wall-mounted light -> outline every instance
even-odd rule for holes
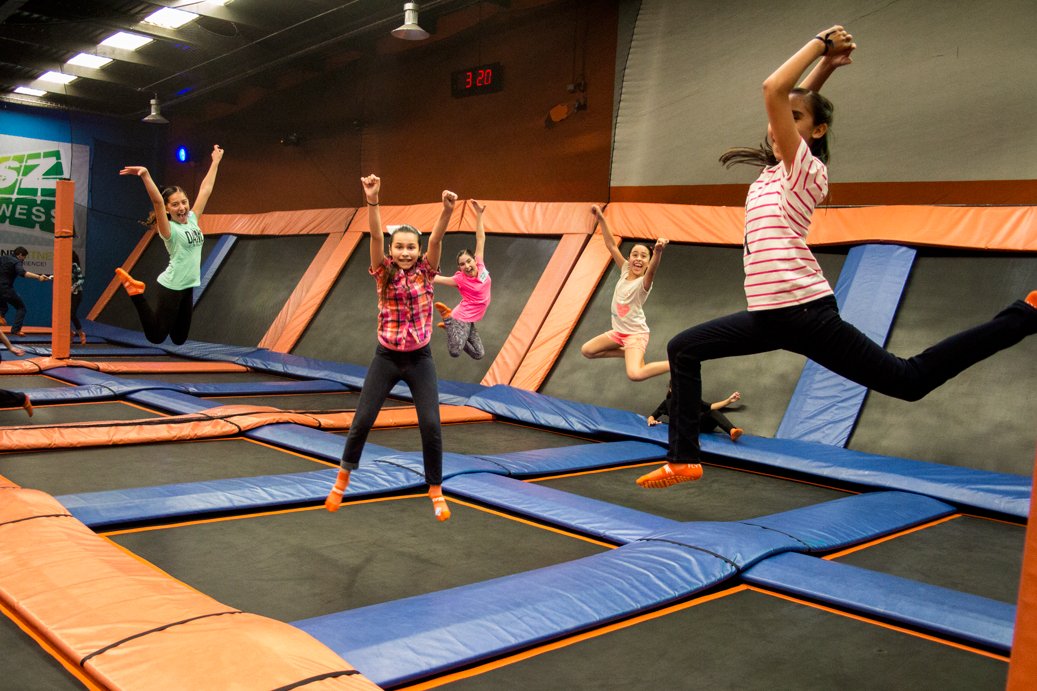
[[[404,5],[404,24],[391,31],[391,33],[394,37],[406,40],[423,40],[429,38],[429,33],[422,28],[418,23],[418,17],[419,5],[414,2],[406,2]]]

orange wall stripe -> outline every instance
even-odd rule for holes
[[[603,276],[613,261],[603,241],[596,237],[591,237],[575,266],[511,382],[511,386],[536,392],[546,378],[562,351]],[[602,314],[603,332],[608,326],[607,314]],[[618,243],[622,238],[616,233]]]
[[[573,270],[587,241],[587,235],[568,234],[563,236],[523,309],[497,356],[481,382],[485,386],[511,383],[536,336],[548,315],[568,277]]]
[[[95,320],[99,315],[115,293],[121,286],[119,280],[113,276],[108,285],[87,315],[87,319]],[[124,262],[122,268],[131,273],[133,268],[146,248],[148,244],[158,233],[154,228],[146,231],[140,240]]]
[[[258,345],[278,352],[290,352],[327,296],[362,236],[354,232],[344,232],[329,235],[296,286],[292,293]]]

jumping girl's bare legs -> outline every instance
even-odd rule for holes
[[[587,358],[592,359],[612,357],[625,357],[620,344],[616,342],[607,334],[602,334],[589,340],[581,346],[581,354]]]
[[[624,356],[626,364],[626,372],[629,379],[633,381],[642,381],[653,377],[670,372],[670,366],[668,361],[658,361],[650,363],[645,363],[643,350],[628,347],[624,352]]]

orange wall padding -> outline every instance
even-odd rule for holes
[[[1037,251],[1037,207],[949,207],[927,206],[884,206],[853,208],[822,208],[815,211],[808,237],[809,245],[859,244],[873,242],[890,242],[910,245],[948,247],[981,250],[1017,251]],[[636,203],[612,203],[604,210],[613,232],[630,238],[645,239],[665,237],[675,242],[738,245],[742,243],[744,212],[742,208]]]
[[[25,359],[0,362],[0,374],[36,374],[50,369],[73,366],[102,372],[123,374],[144,373],[220,373],[249,371],[247,367],[238,364],[227,362],[194,361],[186,362],[113,362],[98,362],[75,360],[64,360],[51,357],[37,357]]]
[[[378,689],[322,643],[289,624],[235,610],[177,581],[97,535],[73,517],[52,497],[36,490],[7,489],[0,507],[0,600],[23,621],[44,635],[67,661],[79,666],[92,678],[110,689],[275,688],[330,674],[342,674],[326,681],[327,688]]]
[[[1037,525],[1031,520],[1027,525],[1012,648],[1007,685],[1008,691],[1028,691],[1037,687]],[[1035,458],[1033,485],[1031,491],[1031,510],[1029,515],[1033,516],[1033,497],[1037,496],[1037,458]]]
[[[564,347],[605,272],[612,262],[612,258],[603,241],[597,237],[591,237],[576,266],[570,274],[553,307],[510,384],[518,388],[536,391],[544,381]],[[617,242],[622,239],[617,235]]]
[[[133,267],[142,255],[148,244],[158,233],[153,227],[144,234],[134,249],[128,256],[122,266],[122,268],[131,273]],[[95,320],[121,285],[118,279],[113,276],[111,280],[97,301],[87,315],[87,319]]]
[[[351,231],[340,234],[329,235],[276,318],[258,345],[278,352],[288,353],[296,344],[334,285],[339,275],[364,235]]]
[[[205,235],[229,234],[240,235],[303,235],[324,234],[345,231],[357,210],[353,208],[329,208],[292,211],[279,211],[255,214],[206,214],[198,222]]]
[[[81,422],[50,425],[0,426],[0,449],[11,451],[124,445],[234,437],[245,431],[266,425],[291,423],[317,429],[344,430],[350,427],[354,415],[352,411],[328,413],[296,412],[266,406],[224,405],[191,414],[158,418],[148,421],[136,421],[132,424],[114,424],[110,421]],[[375,428],[387,428],[417,425],[417,415],[414,407],[384,408],[376,419]],[[440,406],[441,420],[445,424],[493,420],[492,414],[465,406]]]

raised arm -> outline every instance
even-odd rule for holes
[[[828,79],[837,68],[852,64],[851,54],[856,45],[844,52],[825,54],[801,83],[799,87],[815,92],[819,92]]]
[[[668,245],[668,239],[664,238],[659,238],[656,242],[649,265],[645,272],[645,276],[643,282],[643,286],[646,291],[650,289],[654,280],[654,276],[661,261],[664,248]]]
[[[361,179],[367,207],[369,224],[371,269],[375,269],[381,265],[384,259],[384,232],[381,221],[379,203],[381,182],[379,177],[372,174]]]
[[[222,159],[224,152],[222,148],[215,144],[211,155],[212,159],[210,167],[206,175],[203,179],[194,202],[192,209],[195,213],[196,217],[201,217],[203,213],[214,187],[219,165]]]
[[[822,55],[837,55],[850,52],[856,47],[850,34],[841,26],[836,25],[822,32],[810,40],[767,78],[763,84],[764,99],[772,142],[782,154],[782,161],[787,171],[791,170],[794,153],[798,150],[801,136],[796,126],[796,118],[789,100],[789,94],[808,67]]]
[[[619,249],[614,237],[600,207],[592,204],[591,211],[596,220],[596,224],[600,225],[605,244],[611,255],[616,266],[621,269],[626,260]]]
[[[486,206],[473,199],[471,200],[472,206],[476,213],[476,244],[474,252],[474,257],[476,262],[483,261],[485,244],[485,233],[483,216]]]
[[[455,278],[441,275],[436,275],[434,278],[434,282],[436,285],[440,285],[456,287],[457,285]]]
[[[442,190],[443,209],[430,234],[425,257],[429,265],[438,273],[442,248],[442,240],[453,211],[458,195],[448,190]]]
[[[142,181],[153,205],[157,231],[164,239],[168,239],[171,235],[168,217],[162,195],[146,167],[142,166],[127,166],[120,171],[120,175],[134,175],[139,177]]]
[[[714,402],[710,406],[710,410],[720,410],[740,400],[741,396],[740,392],[735,391],[729,397],[721,401]]]

